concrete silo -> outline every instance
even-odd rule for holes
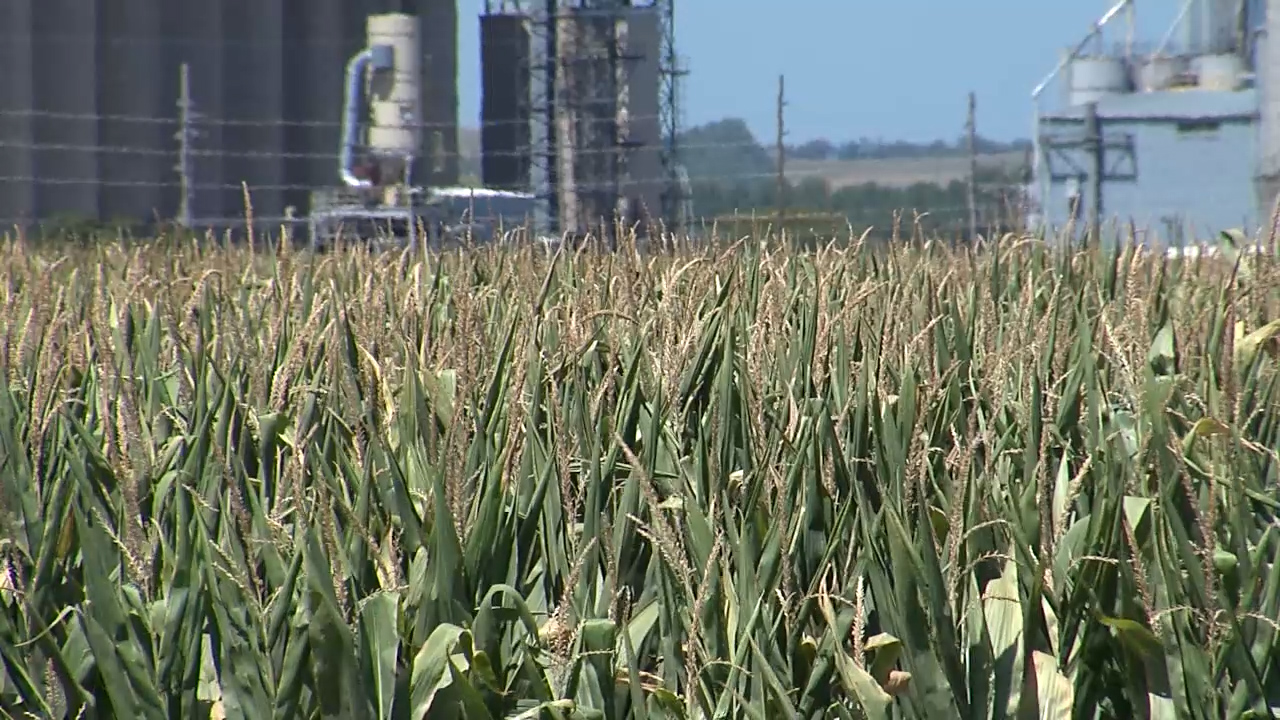
[[[530,68],[532,39],[527,15],[512,13],[486,13],[480,17],[481,87],[481,180],[486,187],[517,191],[531,191],[533,180],[531,176],[532,148]]]
[[[1259,105],[1258,120],[1258,162],[1256,184],[1258,213],[1265,224],[1270,222],[1280,193],[1280,0],[1267,0],[1263,14],[1263,32],[1256,51]]]

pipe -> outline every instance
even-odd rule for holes
[[[1194,4],[1195,0],[1186,0],[1183,4],[1179,12],[1163,37],[1152,56],[1158,56],[1163,54],[1166,48],[1171,41],[1174,33],[1183,22]]]
[[[354,161],[354,150],[357,143],[360,123],[362,85],[366,69],[371,68],[375,71],[391,69],[394,64],[393,48],[387,45],[377,45],[364,49],[349,60],[346,71],[346,86],[339,158],[340,172],[343,181],[347,186],[355,188],[365,188],[372,185],[371,181],[355,176],[352,166]]]
[[[353,169],[355,146],[358,140],[361,106],[360,98],[365,71],[373,60],[374,52],[372,48],[366,48],[349,59],[346,70],[346,86],[339,158],[340,174],[345,186],[356,188],[366,188],[372,185],[370,180],[355,176]]]

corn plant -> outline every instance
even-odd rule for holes
[[[169,244],[39,253],[15,243],[0,251],[0,479],[0,707],[13,717],[162,718],[1005,718],[1259,718],[1280,716],[1280,469],[1280,272],[1264,258],[1176,261],[1130,249],[1075,254],[1012,236],[983,250],[950,251],[928,244],[776,252],[756,241],[725,249],[602,253],[496,248],[427,255],[264,253]]]

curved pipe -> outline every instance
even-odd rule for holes
[[[371,64],[374,58],[374,49],[366,48],[349,59],[346,70],[346,86],[339,158],[341,179],[348,187],[364,188],[372,186],[371,180],[355,176],[353,169],[354,150],[358,140],[358,133],[360,122],[362,85],[366,68]]]

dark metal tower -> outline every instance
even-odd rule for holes
[[[675,39],[674,0],[653,0],[658,8],[661,32],[661,78],[660,121],[662,126],[663,140],[661,159],[665,183],[663,192],[662,215],[670,231],[679,233],[687,229],[683,226],[687,219],[684,207],[692,199],[687,196],[685,184],[687,179],[680,161],[679,142],[682,118],[680,107],[680,84],[687,71],[680,62]]]
[[[628,223],[662,217],[670,228],[681,193],[669,191],[677,174],[677,79],[681,73],[674,60],[673,0],[529,0],[525,3],[505,2],[496,12],[518,15],[528,27],[528,45],[524,55],[528,83],[506,83],[510,89],[518,86],[526,112],[505,115],[527,118],[529,188],[538,198],[540,229],[554,233],[587,233],[603,228],[607,236],[616,218]],[[486,96],[500,89],[485,87]]]

